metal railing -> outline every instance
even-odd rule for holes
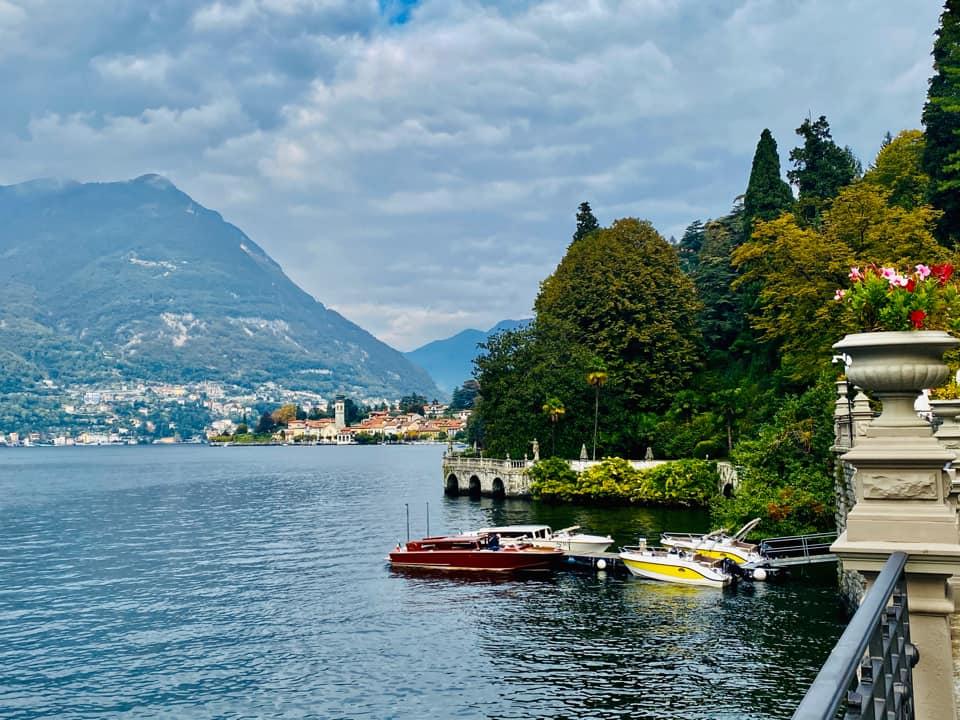
[[[910,640],[905,572],[906,553],[898,552],[891,555],[794,714],[792,720],[825,720],[840,717],[868,720],[914,720],[912,669],[919,660],[919,653]]]
[[[835,531],[828,533],[819,533],[797,536],[788,536],[764,539],[761,543],[761,552],[765,555],[772,558],[792,556],[793,557],[809,557],[815,555],[829,554],[831,545],[837,540],[838,535]]]

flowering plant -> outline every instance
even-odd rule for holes
[[[862,270],[858,267],[852,268],[849,277],[852,284],[849,290],[838,289],[834,297],[851,311],[862,331],[926,329],[957,330],[960,325],[960,296],[955,282],[950,282],[955,267],[947,264],[929,266],[917,264],[913,272],[903,273],[894,268],[871,265]]]

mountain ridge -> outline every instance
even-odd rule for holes
[[[78,382],[85,378],[117,377],[179,381],[217,379],[249,388],[266,381],[319,392],[396,397],[412,392],[436,393],[431,377],[401,354],[304,291],[287,277],[278,263],[238,227],[224,220],[220,213],[203,206],[162,176],[150,173],[128,181],[96,183],[42,179],[0,187],[0,343],[0,391],[14,375]]]

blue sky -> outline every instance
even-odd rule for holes
[[[759,132],[769,126],[779,146],[784,169],[802,119],[826,114],[836,140],[870,164],[886,132],[918,127],[931,67],[930,52],[942,4],[928,0],[339,0],[83,0],[0,0],[0,66],[5,94],[0,117],[0,185],[48,176],[86,181],[122,180],[155,171],[247,232],[308,292],[403,351],[471,327],[486,329],[502,319],[528,316],[540,282],[559,262],[573,233],[578,203],[589,200],[602,225],[627,215],[648,219],[666,236],[680,236],[688,223],[724,214],[744,190]]]

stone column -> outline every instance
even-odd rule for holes
[[[841,458],[855,468],[855,504],[848,513],[846,528],[833,546],[845,569],[859,571],[871,585],[891,552],[902,551],[910,556],[906,567],[911,639],[920,651],[920,662],[913,670],[916,717],[956,720],[957,712],[954,696],[954,667],[950,628],[954,606],[947,581],[960,567],[960,525],[950,498],[950,480],[945,469],[955,459],[955,452],[944,448],[933,436],[931,426],[915,414],[912,404],[922,388],[939,385],[948,373],[941,359],[944,351],[960,343],[941,332],[867,333],[848,336],[833,347],[852,356],[847,377],[883,402],[883,413],[865,425],[862,438]]]

